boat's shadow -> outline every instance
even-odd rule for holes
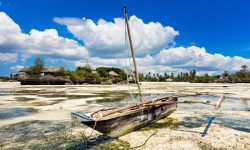
[[[119,149],[129,149],[130,146],[128,142],[121,140],[117,138],[113,138],[105,135],[100,135],[96,137],[94,137],[92,138],[82,142],[67,149],[70,150],[75,150],[92,149],[90,148],[99,149],[114,149],[114,150],[118,148],[119,146]]]
[[[76,145],[69,148],[67,149],[70,150],[85,149],[93,147],[103,143],[110,142],[114,140],[116,140],[116,138],[114,138],[104,135],[99,135],[99,136],[86,140]]]

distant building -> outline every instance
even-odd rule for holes
[[[45,67],[40,71],[40,75],[44,76],[45,75],[55,75],[57,76],[62,75],[63,70],[64,72],[64,67],[59,67],[51,66],[49,67]],[[32,69],[32,67],[25,67],[19,71],[19,76],[23,76],[28,75],[31,73]]]
[[[166,82],[172,82],[174,80],[172,79],[168,78],[170,79],[166,79]]]
[[[115,77],[119,76],[116,72],[112,71],[111,72],[110,70],[109,75],[111,75]]]
[[[85,67],[92,70],[91,65],[89,63],[87,58],[86,61]]]
[[[86,64],[85,67],[89,69],[92,69],[90,65],[91,64]]]
[[[124,70],[127,75],[128,81],[133,81],[134,79],[134,75],[133,71],[128,68],[124,68],[126,69]]]

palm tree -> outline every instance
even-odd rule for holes
[[[247,67],[248,69],[247,65],[242,65],[241,68],[242,68],[242,72],[247,72]]]

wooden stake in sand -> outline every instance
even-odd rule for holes
[[[221,103],[224,101],[225,97],[223,94],[217,101],[215,107],[216,110],[220,108],[221,107]]]

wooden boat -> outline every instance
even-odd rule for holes
[[[136,130],[140,128],[158,120],[164,118],[169,115],[177,109],[177,97],[166,97],[160,98],[153,100],[144,100],[142,96],[136,62],[134,51],[131,38],[126,7],[124,5],[124,11],[125,23],[129,40],[129,43],[133,60],[135,71],[134,69],[135,75],[135,79],[138,89],[140,97],[140,103],[132,105],[122,107],[106,109],[103,109],[93,113],[90,115],[85,115],[72,112],[71,115],[74,122],[79,122],[84,124],[102,133],[112,137],[117,137]]]
[[[140,128],[158,120],[164,118],[169,115],[176,110],[177,106],[177,97],[166,97],[157,99],[153,102],[148,100],[141,105],[137,105],[127,106],[117,108],[102,110],[95,112],[89,116],[76,113],[71,113],[72,117],[75,122],[80,122],[102,133],[112,137],[122,136],[123,135],[136,130]]]

